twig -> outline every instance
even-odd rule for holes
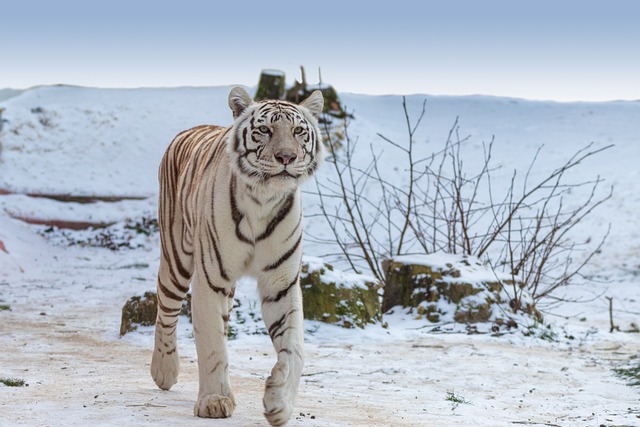
[[[304,377],[308,377],[313,376],[326,374],[331,373],[338,373],[338,371],[333,370],[329,370],[327,371],[323,371],[312,373],[304,373],[300,376]]]
[[[610,329],[610,333],[612,333],[615,331],[620,331],[619,327],[615,325],[614,326],[613,317],[613,298],[611,297],[605,297],[609,302],[609,311]]]
[[[130,404],[125,406],[128,407],[143,407],[160,408],[164,408],[168,406],[164,405],[160,405],[151,403],[145,403],[143,404]]]

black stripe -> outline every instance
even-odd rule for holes
[[[187,286],[182,286],[173,272],[171,270],[171,282],[180,292],[184,293],[188,292],[189,288],[189,282],[187,282]]]
[[[268,330],[269,335],[274,339],[283,334],[274,335],[285,325],[286,321],[290,315],[297,311],[297,309],[292,309],[271,325]],[[285,331],[289,329],[291,328],[285,328]]]
[[[224,137],[227,133],[228,129],[222,134],[222,138],[217,135],[212,136],[213,140],[211,144],[209,144],[209,150],[202,149],[205,153],[200,153],[196,156],[199,158],[207,156],[208,158],[203,170],[206,170],[210,165],[214,161],[219,159],[223,154],[226,147],[224,143]],[[210,146],[215,143],[216,143],[212,151]]]
[[[221,255],[215,241],[215,229],[213,230],[207,227],[208,234],[205,236],[208,237],[213,248],[218,265],[220,273],[220,275],[225,281],[229,281],[229,279],[224,268]],[[205,275],[205,278],[211,287],[213,282],[210,278],[206,268],[204,268],[206,264],[204,257],[205,252],[203,244],[204,239],[200,239],[201,251],[201,261]]]
[[[191,274],[182,264],[179,258],[179,254],[176,247],[173,234],[171,231],[168,233],[170,234],[169,238],[171,242],[171,246],[173,254],[173,259],[175,261],[175,267],[177,271],[180,276],[186,279],[190,278]],[[170,230],[173,228],[173,221],[171,221],[171,226]],[[172,259],[172,258],[167,257],[167,259]]]
[[[273,333],[280,328],[281,328],[285,321],[289,313],[285,313],[282,317],[275,322],[269,327],[268,332],[271,337],[273,337]]]
[[[184,298],[176,294],[171,291],[164,285],[160,279],[159,277],[158,279],[158,290],[162,292],[163,296],[167,297],[175,301],[180,301],[180,303],[183,299]]]
[[[236,178],[235,174],[232,174],[229,191],[230,195],[230,206],[232,218],[235,224],[235,233],[237,238],[242,242],[247,243],[253,245],[254,242],[241,233],[240,228],[240,222],[244,219],[244,215],[240,211],[237,205],[235,196],[236,190]]]
[[[181,311],[177,311],[177,312],[171,314],[163,313],[162,316],[165,317],[170,318],[174,318],[178,317],[181,313]]]
[[[161,327],[165,329],[170,328],[175,328],[178,322],[178,319],[175,320],[175,321],[169,324],[165,324],[160,320],[157,321],[156,324],[161,326]]]
[[[266,228],[264,232],[256,238],[256,242],[260,241],[269,237],[280,223],[287,217],[291,210],[293,205],[294,199],[294,194],[290,193],[287,197],[284,204],[273,219],[269,223]]]
[[[252,189],[251,187],[247,185],[248,194],[247,192],[247,194],[250,199],[257,205],[261,207],[262,206],[262,202],[256,198],[253,194],[251,194]]]
[[[290,327],[285,328],[282,330],[277,334],[272,337],[272,340],[274,340],[279,337],[283,336],[288,330],[292,329],[294,328],[290,326]]]
[[[278,302],[287,295],[290,290],[295,286],[297,285],[298,281],[299,275],[296,275],[295,279],[285,288],[279,292],[277,293],[275,297],[270,297],[268,296],[263,299],[263,304],[266,303],[271,303]]]
[[[223,294],[223,295],[228,297],[229,295],[229,293],[227,289],[222,287],[219,287],[212,284],[214,283],[208,282],[209,287],[215,292],[218,293]]]
[[[160,299],[158,299],[158,307],[162,313],[162,314],[166,316],[170,316],[173,314],[179,314],[181,310],[181,308],[173,309],[169,309],[165,306],[164,305]]]
[[[301,242],[302,238],[302,234],[301,234],[295,244],[281,257],[274,263],[269,265],[265,267],[264,271],[268,271],[276,269],[292,256],[297,249]]]
[[[207,230],[208,231],[207,235],[211,241],[211,245],[213,248],[218,265],[220,273],[220,275],[225,281],[229,281],[226,271],[224,267],[222,257],[216,242],[217,236],[217,231],[215,225],[215,218],[209,218]],[[202,239],[200,239],[201,246],[202,250],[201,257],[202,265],[205,266],[204,257],[204,247],[202,247]],[[215,212],[214,207],[214,197],[211,197],[211,212]],[[207,274],[206,269],[204,269],[207,279],[208,283],[212,283]],[[215,180],[212,185],[215,189]]]
[[[167,261],[171,271],[175,275],[176,270],[179,275],[185,279],[190,279],[191,273],[181,264],[177,247],[172,230],[174,222],[176,221],[173,209],[169,208],[169,219],[168,217],[169,227],[161,227],[165,230],[169,230],[168,236],[164,236],[161,231],[161,236],[162,244],[161,244],[163,256]],[[164,188],[162,189],[164,194],[165,200],[170,200],[173,195],[169,191],[176,191],[171,184],[171,182],[167,183],[166,178],[172,178],[165,176]],[[170,248],[173,256],[170,256],[166,243],[169,243]],[[174,260],[174,266],[169,260]],[[162,217],[161,219],[163,223],[165,222]],[[168,242],[164,241],[168,238]]]
[[[254,167],[245,156],[238,156],[236,162],[237,167],[240,172],[252,179],[262,182],[266,181],[267,177],[264,173],[259,170],[249,168],[247,165]],[[246,166],[243,162],[243,159],[247,164]]]
[[[296,232],[300,226],[302,222],[302,212],[301,212],[297,223],[293,230],[291,232],[285,240],[286,241],[287,241],[292,237],[293,237]]]

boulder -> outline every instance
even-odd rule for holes
[[[335,324],[347,328],[359,327],[363,328],[368,324],[374,324],[381,321],[382,316],[381,305],[381,293],[382,285],[373,278],[368,276],[338,271],[318,258],[304,257],[300,277],[301,288],[303,296],[304,318]],[[148,291],[143,294],[132,297],[123,305],[120,335],[136,330],[138,326],[150,326],[155,324],[157,309],[157,293],[152,291]],[[191,305],[191,295],[189,292],[183,302],[181,314],[187,316],[192,322]],[[241,313],[233,319],[232,323],[244,323],[245,319]],[[234,308],[240,307],[240,303],[237,299]],[[235,330],[235,326],[230,325],[231,329]],[[254,317],[250,311],[249,316]]]
[[[122,309],[122,314],[120,332],[120,337],[129,332],[135,331],[138,326],[151,326],[155,324],[157,312],[157,293],[153,291],[148,291],[141,295],[133,296],[125,303]],[[181,315],[186,315],[192,323],[191,304],[191,294],[188,293],[182,305]]]
[[[129,332],[135,331],[138,325],[145,326],[155,325],[157,310],[157,296],[155,292],[148,291],[141,296],[140,295],[131,297],[125,304],[122,309],[122,314],[120,332],[120,336],[122,336]]]
[[[304,257],[300,279],[304,305],[304,319],[317,320],[338,325],[348,328],[358,327],[363,328],[368,324],[373,324],[381,321],[382,314],[381,310],[380,291],[383,286],[372,277],[338,271],[318,258]]]
[[[500,320],[505,310],[493,310],[498,304],[509,310],[511,303],[502,285],[512,284],[511,277],[497,273],[472,256],[435,253],[421,256],[401,256],[382,262],[385,273],[385,286],[381,311],[386,312],[397,306],[408,308],[420,318],[425,318],[431,322],[451,321],[469,324]],[[535,309],[533,302],[529,300],[525,310],[519,309],[529,315],[541,319],[540,313]]]

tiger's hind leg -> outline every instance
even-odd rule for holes
[[[276,426],[284,425],[291,417],[301,375],[303,367],[303,314],[302,297],[298,274],[295,278],[284,281],[280,279],[286,275],[270,274],[259,278],[259,288],[262,301],[262,309],[264,321],[277,353],[277,362],[271,372],[271,376],[267,379],[263,401],[265,412],[265,416],[271,425]]]
[[[170,210],[179,210],[179,206],[173,206],[161,199],[160,204],[159,217],[161,237],[161,255],[157,286],[157,294],[158,306],[155,330],[155,342],[151,366],[151,375],[158,387],[164,390],[168,390],[176,383],[179,370],[179,358],[177,344],[177,326],[183,299],[188,291],[193,269],[193,258],[190,248],[185,247],[183,222],[180,216]]]

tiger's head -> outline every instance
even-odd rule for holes
[[[286,101],[270,100],[255,102],[244,89],[235,86],[229,94],[229,104],[235,120],[230,136],[228,148],[233,166],[244,181],[253,186],[259,186],[268,191],[291,191],[316,171],[322,159],[322,141],[317,119],[323,108],[324,100],[321,91],[315,91],[304,101],[298,105]]]

